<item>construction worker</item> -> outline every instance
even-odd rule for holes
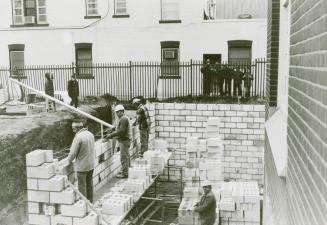
[[[194,210],[195,212],[199,212],[200,217],[201,225],[213,225],[216,219],[216,200],[215,196],[212,191],[212,186],[210,182],[205,180],[202,184],[203,190],[204,192],[199,202],[195,205]]]
[[[54,89],[53,80],[53,76],[51,76],[51,74],[47,72],[46,74],[45,72],[45,79],[46,77],[45,86],[45,94],[50,96],[53,97],[54,97]],[[56,106],[54,101],[46,99],[46,107],[47,111],[54,110],[52,111],[56,111]]]
[[[145,107],[146,101],[143,96],[138,96],[140,97],[135,97],[133,100],[133,104],[137,106],[136,116],[136,120],[133,124],[134,126],[138,124],[140,135],[141,150],[139,154],[139,157],[143,157],[144,152],[148,150],[149,132],[151,124],[151,123],[148,110],[146,106]]]
[[[83,123],[78,121],[72,123],[72,129],[75,134],[70,150],[68,157],[68,162],[71,163],[75,158],[74,169],[77,174],[78,185],[78,189],[91,203],[93,200],[93,181],[94,159],[94,138],[93,134],[83,127]]]
[[[71,80],[68,81],[68,86],[67,84],[68,90],[68,94],[71,99],[70,106],[74,105],[76,109],[78,105],[79,88],[79,85],[75,75],[74,73],[71,77]]]
[[[117,137],[118,145],[120,152],[121,170],[116,177],[119,178],[128,178],[128,172],[130,161],[129,150],[131,138],[130,140],[130,126],[128,117],[124,114],[125,108],[121,105],[117,105],[114,110],[117,115],[119,119],[118,124],[116,129],[114,128],[111,130],[114,132],[107,134],[107,136],[106,137],[110,139],[114,137]]]

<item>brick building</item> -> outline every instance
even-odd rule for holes
[[[265,169],[264,224],[275,225],[289,224],[294,225],[320,225],[327,224],[327,150],[326,146],[327,120],[327,79],[326,75],[327,61],[327,0],[270,0],[268,16],[268,40],[267,53],[269,64],[267,71],[268,75],[267,84],[268,97],[270,107],[267,113],[268,117],[266,124]]]

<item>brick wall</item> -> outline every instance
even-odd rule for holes
[[[178,150],[171,161],[174,165],[185,166],[185,141],[188,136],[197,136],[201,138],[205,138],[205,132],[206,122],[209,117],[219,117],[222,125],[220,129],[224,143],[224,160],[223,162],[225,179],[238,180],[255,180],[263,185],[263,166],[265,105],[239,105],[233,104],[229,105],[225,104],[194,104],[172,103],[155,103],[156,131],[156,137],[163,138],[169,142],[169,146]],[[170,171],[170,175],[180,176],[180,171]]]
[[[278,72],[278,62],[279,40],[279,18],[280,0],[269,0],[268,7],[268,15],[267,38],[267,71],[266,75],[267,79],[266,86],[266,94],[269,106],[276,106],[277,102]]]
[[[289,94],[288,123],[288,161],[287,186],[289,210],[289,224],[294,225],[304,225],[308,224],[315,225],[327,224],[327,153],[326,149],[327,133],[327,88],[327,78],[326,74],[327,62],[327,0],[295,0],[291,2],[291,34]]]

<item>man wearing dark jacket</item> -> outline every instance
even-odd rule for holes
[[[54,92],[53,77],[49,74],[51,73],[45,73],[45,79],[46,77],[45,86],[45,94],[50,96],[53,97],[54,97]],[[46,99],[46,107],[47,111],[49,111],[51,107],[50,105],[52,105],[54,111],[56,111],[56,109],[55,102],[51,100]]]
[[[210,59],[207,59],[204,65],[201,69],[201,73],[203,74],[203,95],[205,96],[209,96],[211,91],[211,82],[214,71],[210,62]]]
[[[70,103],[70,105],[74,105],[76,109],[78,105],[79,88],[78,82],[75,75],[72,75],[71,80],[68,81],[68,94],[71,99],[72,99]]]
[[[204,193],[201,197],[200,202],[198,202],[195,206],[194,210],[195,212],[199,212],[200,217],[201,225],[213,225],[215,221],[216,217],[216,199],[214,194],[213,194],[211,185],[208,181],[204,181],[202,185]]]
[[[134,125],[138,124],[140,135],[141,150],[139,154],[140,157],[143,157],[144,152],[148,150],[149,132],[150,126],[151,124],[148,110],[145,105],[146,101],[143,96],[139,96],[141,97],[135,97],[133,100],[133,104],[137,106],[136,117],[136,119],[133,125]]]

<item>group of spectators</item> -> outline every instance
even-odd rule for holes
[[[244,87],[245,97],[250,97],[250,91],[252,83],[253,77],[250,71],[245,69],[241,69],[239,65],[233,68],[225,64],[216,63],[212,64],[208,58],[200,71],[203,73],[203,96],[210,96],[212,91],[217,93],[220,97],[227,96],[232,96],[232,80],[233,82],[233,96],[242,96],[243,92],[242,87],[242,81],[244,81]]]

